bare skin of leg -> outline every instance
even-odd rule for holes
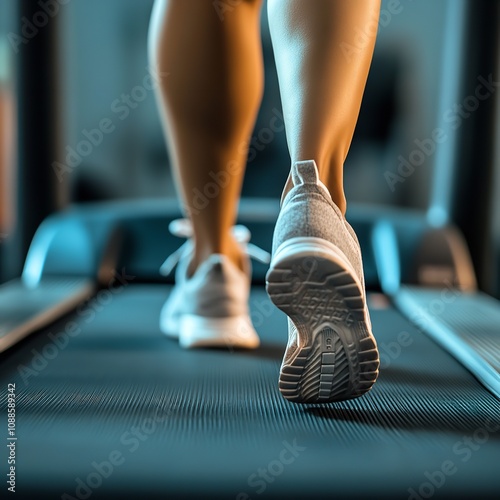
[[[230,4],[221,21],[212,1],[202,0],[157,0],[150,35],[151,60],[160,72],[170,72],[161,82],[159,95],[169,149],[172,156],[176,180],[186,208],[194,227],[195,255],[191,271],[212,253],[224,253],[242,268],[241,251],[229,232],[234,221],[246,160],[246,149],[261,99],[263,83],[263,71],[259,26],[260,0],[248,0]],[[380,0],[268,0],[270,26],[282,97],[289,150],[292,161],[315,159],[318,166],[321,179],[329,189],[335,202],[344,213],[346,204],[343,188],[343,165],[352,139],[375,43],[375,34],[366,27],[378,21]],[[229,173],[229,179],[204,208],[195,207],[195,193],[202,192],[221,173]],[[342,44],[354,47],[354,53],[346,54]],[[290,177],[283,193],[291,188]],[[363,33],[360,45],[359,32]]]
[[[191,267],[191,272],[211,254],[218,253],[226,255],[242,269],[245,257],[229,231],[235,221],[238,201],[245,169],[249,141],[261,100],[263,89],[263,68],[260,32],[260,18],[261,0],[247,0],[236,3],[229,3],[222,15],[211,0],[157,0],[154,8],[150,32],[150,57],[152,64],[158,71],[170,73],[160,83],[158,95],[178,189],[182,197],[185,211],[193,223],[195,252]]]
[[[314,159],[318,166],[320,178],[329,190],[336,205],[345,213],[346,203],[343,186],[343,165],[349,149],[357,120],[374,48],[381,0],[268,0],[268,15],[282,99],[288,145],[292,162]],[[284,196],[293,186],[289,176],[283,194]]]

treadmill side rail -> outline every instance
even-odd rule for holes
[[[456,289],[432,289],[409,286],[402,286],[398,293],[393,295],[393,300],[401,311],[420,329],[426,333],[451,354],[461,363],[487,388],[500,400],[500,302],[484,293],[472,293],[462,292]]]
[[[41,278],[36,287],[29,287],[22,279],[16,279],[0,286],[0,352],[5,350],[33,332],[46,326],[71,311],[80,304],[92,296],[95,290],[95,281],[86,278],[56,277],[47,278]]]

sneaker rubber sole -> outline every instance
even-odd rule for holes
[[[188,314],[184,314],[177,321],[169,320],[168,322],[164,320],[162,326],[163,333],[167,336],[173,338],[178,338],[181,347],[186,348],[216,347],[221,348],[252,349],[256,349],[260,344],[260,339],[252,324],[250,317],[246,315],[222,318],[211,318]]]
[[[362,286],[356,276],[355,272],[343,253],[334,245],[324,239],[309,237],[302,237],[289,239],[278,248],[266,277],[266,289],[273,303],[288,316],[297,329],[297,346],[288,346],[281,367],[279,381],[279,390],[286,399],[298,403],[326,403],[359,397],[371,389],[378,376],[379,358],[376,342],[372,334]]]

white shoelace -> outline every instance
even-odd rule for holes
[[[174,220],[169,225],[169,230],[172,235],[179,237],[187,238],[187,241],[181,245],[178,249],[168,256],[160,268],[160,274],[164,276],[168,276],[178,263],[187,246],[192,244],[190,240],[193,234],[192,224],[189,219],[183,218]],[[265,264],[270,262],[271,256],[268,252],[250,242],[251,233],[247,227],[242,225],[235,225],[232,229],[233,236],[240,245],[245,253],[250,257]]]

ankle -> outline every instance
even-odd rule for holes
[[[284,188],[282,192],[280,203],[282,203],[286,196],[293,187],[294,187],[291,175],[289,175],[285,184]]]
[[[343,184],[343,163],[334,155],[324,160],[318,165],[319,177],[322,183],[326,186],[335,205],[339,208],[343,215],[345,215],[347,204]]]
[[[343,215],[345,215],[347,203],[343,187],[337,184],[329,185],[327,179],[325,183],[320,173],[320,179],[326,187],[329,192],[334,203],[339,208]],[[281,202],[282,202],[290,190],[294,187],[293,182],[290,175],[283,190],[281,198]]]
[[[337,190],[339,189],[332,188],[334,189],[327,187],[328,188],[333,201],[338,208],[340,209],[341,213],[345,216],[347,205],[347,203],[345,195],[343,189]]]
[[[241,270],[246,269],[246,257],[240,245],[231,237],[227,241],[216,244],[213,242],[207,242],[195,244],[195,250],[189,269],[189,273],[190,275],[195,272],[199,265],[208,259],[211,255],[216,254],[224,255]]]

